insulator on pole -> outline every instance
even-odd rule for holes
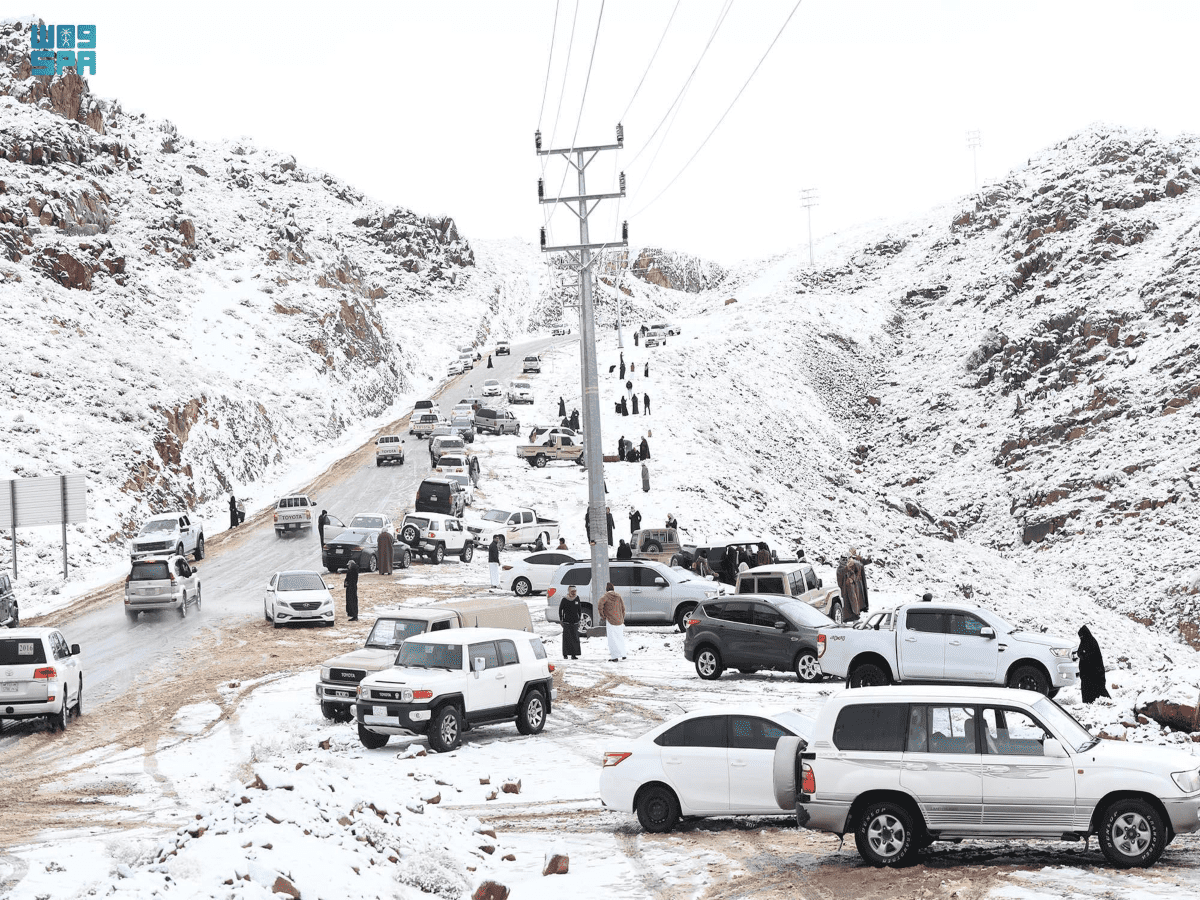
[[[538,183],[538,195],[539,199],[544,199],[544,179],[539,178]]]
[[[620,192],[623,197],[626,192],[626,176],[624,172],[620,172],[619,185]]]
[[[623,222],[622,229],[622,241],[628,241],[628,222],[627,220]]]
[[[545,249],[547,243],[546,228],[542,227],[540,230],[540,244],[542,249]]]
[[[536,149],[540,151],[542,147],[542,137],[540,130],[535,131],[535,141]]]
[[[624,133],[622,124],[619,122],[616,128],[616,132],[617,144],[623,147],[623,139]]]

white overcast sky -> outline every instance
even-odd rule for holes
[[[682,0],[638,96],[624,118],[626,150],[600,156],[588,171],[590,191],[612,189],[615,163],[628,172],[629,196],[620,207],[634,245],[661,245],[729,262],[783,251],[806,241],[799,189],[819,190],[813,230],[820,235],[871,219],[916,213],[972,191],[972,163],[965,132],[980,129],[979,179],[995,177],[1092,122],[1158,129],[1167,136],[1200,131],[1195,65],[1200,2],[1049,0],[803,0],[777,45],[708,145],[666,193],[654,199],[680,171],[737,93],[794,6],[794,0],[734,0],[678,110],[645,153],[637,155],[665,115],[709,39],[727,0]],[[346,180],[384,203],[455,217],[468,238],[520,237],[535,242],[544,215],[535,198],[541,163],[533,154],[557,6],[558,28],[541,126],[546,142],[571,145],[602,0],[315,2],[89,2],[48,3],[32,12],[49,23],[98,25],[98,74],[90,79],[94,93],[175,123],[188,137],[207,140],[246,136]],[[577,142],[608,143],[676,5],[675,0],[605,0]],[[615,237],[616,204],[606,201],[593,219],[592,240]],[[575,218],[561,209],[551,223],[554,244],[577,240]],[[547,193],[557,192],[563,170],[547,168]]]

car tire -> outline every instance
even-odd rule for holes
[[[181,619],[186,619],[188,614],[187,607],[188,609],[188,602],[187,597],[185,592],[182,601],[179,608],[179,611]]]
[[[876,867],[901,867],[911,864],[916,855],[918,842],[915,823],[910,812],[898,804],[888,801],[867,804],[855,826],[855,838],[858,851],[865,861]]]
[[[472,543],[468,542],[464,546],[460,556],[461,561],[464,563],[471,563],[473,556],[474,548]]]
[[[128,623],[132,625],[136,623],[138,618],[138,611],[134,610],[128,610],[128,608],[125,612]]]
[[[428,740],[430,748],[437,752],[450,752],[460,746],[462,737],[461,718],[457,708],[451,704],[444,704],[436,709],[430,721],[428,733]]]
[[[832,605],[830,611],[830,619],[837,624],[842,624],[844,620],[842,604],[838,601],[835,601]]]
[[[1161,814],[1144,799],[1128,798],[1112,802],[1103,812],[1098,836],[1101,849],[1109,863],[1118,868],[1148,867],[1159,859],[1166,846],[1166,828]]]
[[[321,710],[324,717],[335,722],[348,722],[351,718],[350,707],[322,701],[321,706]]]
[[[375,573],[378,569],[378,560],[376,554],[370,554],[367,559],[364,568],[368,573]]]
[[[408,524],[404,526],[401,531],[400,537],[401,541],[410,546],[416,546],[419,536],[419,531],[415,525]]]
[[[681,632],[685,632],[687,628],[687,621],[697,609],[697,604],[693,603],[685,603],[679,607],[676,613],[674,621],[676,628]]]
[[[513,593],[517,596],[525,597],[532,594],[532,586],[530,580],[524,577],[519,577],[513,581],[512,587]]]
[[[69,716],[69,711],[67,695],[67,684],[62,684],[62,702],[59,711],[50,716],[51,729],[61,732],[65,732],[68,724]]]
[[[196,611],[199,612],[202,607],[202,586],[197,584],[197,589],[195,597],[195,601]]]
[[[643,552],[648,553],[658,553],[662,552],[662,545],[656,541],[651,540],[646,542],[643,548]]]
[[[358,726],[358,735],[361,743],[368,749],[379,749],[383,747],[388,743],[390,736],[386,734],[378,734],[370,731],[360,724]]]
[[[875,663],[864,663],[857,666],[849,674],[848,682],[850,687],[854,688],[887,685],[891,683],[891,678],[882,667]]]
[[[263,606],[264,614],[264,620],[268,622],[272,621],[272,617],[269,613],[268,605],[266,599],[264,599],[264,608]]]
[[[1010,672],[1006,684],[1010,688],[1035,691],[1043,695],[1048,695],[1050,689],[1049,680],[1041,669],[1032,665],[1019,665]]]
[[[801,683],[812,683],[821,679],[822,674],[818,660],[814,652],[806,649],[798,653],[793,663],[792,669]]]
[[[443,562],[445,554],[445,549],[444,544],[438,543],[435,547],[431,555],[432,561],[436,564],[440,564]]]
[[[545,455],[539,452],[533,459],[533,465],[538,468],[544,468],[547,464],[547,459]]]
[[[545,698],[541,690],[532,689],[527,692],[518,712],[516,723],[519,732],[524,735],[534,735],[540,733],[545,726],[547,713]]]
[[[717,680],[723,672],[723,665],[719,651],[710,645],[705,645],[697,651],[694,663],[697,674],[704,680]]]
[[[581,634],[585,634],[593,627],[593,615],[590,607],[581,607],[580,620],[578,629]]]
[[[77,697],[74,708],[74,713],[77,719],[84,714],[84,703],[83,682],[81,677],[78,685],[77,692]]]
[[[177,546],[176,551],[176,555],[181,557],[185,557],[184,546],[181,541]]]
[[[655,784],[643,789],[636,802],[636,811],[639,822],[645,831],[653,833],[666,833],[674,828],[680,818],[680,808],[678,800],[673,791],[662,785]]]
[[[196,547],[193,556],[194,561],[199,561],[203,560],[205,555],[204,540],[203,534],[200,534],[198,538]]]
[[[404,548],[400,555],[398,563],[398,568],[402,569],[406,569],[410,567],[412,563],[412,558],[411,554],[407,548]]]

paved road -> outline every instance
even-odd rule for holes
[[[202,583],[202,610],[183,619],[175,612],[144,613],[131,625],[123,613],[123,584],[114,584],[53,617],[71,643],[80,643],[84,656],[88,712],[134,688],[163,658],[213,637],[212,631],[261,615],[266,584],[273,573],[285,569],[322,569],[317,534],[276,538],[269,509],[252,517],[239,528],[208,541],[207,558],[198,564]],[[368,443],[334,465],[312,483],[299,488],[315,498],[319,506],[347,523],[358,512],[387,511],[396,516],[411,508],[418,484],[430,471],[425,441],[406,435],[406,461],[403,466],[375,467],[373,443]],[[514,345],[509,357],[493,357],[493,370],[482,366],[446,382],[436,396],[447,411],[474,385],[477,395],[485,378],[498,378],[503,384],[519,375],[524,354],[564,340],[539,339]],[[13,745],[21,735],[44,728],[39,722],[6,722],[0,748]],[[407,432],[407,416],[379,433]]]

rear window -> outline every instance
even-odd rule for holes
[[[757,593],[781,594],[785,594],[783,576],[759,576],[757,580]]]
[[[425,517],[410,516],[405,517],[404,524],[407,525],[414,525],[418,530],[423,531],[429,528],[430,520]]]
[[[43,642],[36,638],[15,638],[13,639],[0,639],[0,665],[18,665],[41,664],[46,663],[46,656]]]
[[[667,747],[705,747],[722,748],[728,746],[727,721],[726,716],[707,716],[692,719],[682,722],[655,738],[655,744]]]
[[[326,586],[320,576],[314,573],[306,573],[302,574],[286,574],[280,576],[277,587],[278,591],[316,591],[325,590]]]
[[[169,578],[168,565],[165,561],[135,563],[132,567],[129,580],[136,581],[165,580]]]
[[[840,751],[888,751],[899,752],[904,749],[909,704],[887,704],[863,704],[847,706],[839,714],[833,731],[833,743]]]
[[[591,581],[591,571],[590,565],[577,567],[570,569],[564,574],[562,582],[565,585],[588,585]]]
[[[532,648],[535,658],[539,659],[543,659],[547,658],[547,654],[543,644],[540,638],[535,637],[529,640]]]
[[[363,529],[382,529],[384,526],[384,519],[380,516],[374,516],[360,515],[354,517],[350,524],[350,528]]]

